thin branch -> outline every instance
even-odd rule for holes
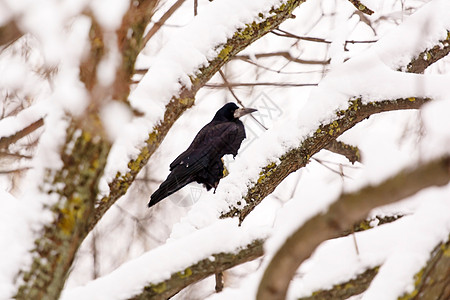
[[[44,121],[42,118],[38,120],[25,127],[25,128],[17,132],[10,136],[0,138],[0,149],[4,149],[8,148],[9,145],[14,143],[35,131],[44,125]]]
[[[284,37],[293,38],[300,40],[323,43],[330,44],[333,42],[322,38],[311,37],[299,36],[284,30],[277,28],[276,30],[281,32],[283,33],[279,33],[274,30],[272,32],[273,34]],[[378,41],[376,40],[358,41],[354,40],[347,40],[346,42],[345,40],[345,45],[350,44],[357,44],[374,43]]]
[[[327,61],[317,60],[308,60],[296,58],[291,55],[290,52],[286,51],[279,51],[281,52],[263,53],[255,54],[254,57],[258,59],[261,58],[280,56],[290,61],[302,64],[316,65],[326,65],[330,64],[330,59],[326,60]],[[251,60],[251,57],[248,55],[237,55],[232,59]]]
[[[223,80],[225,85],[235,99],[241,106],[245,108],[245,106],[243,103],[237,96],[234,92],[225,75],[222,70],[219,70],[219,74],[220,74]],[[264,125],[251,114],[250,115],[260,126],[266,130],[269,130]]]
[[[245,87],[262,86],[266,86],[287,87],[299,87],[316,86],[319,84],[315,83],[308,83],[304,84],[294,83],[287,83],[267,82],[256,82],[252,83],[229,83],[229,87]],[[223,84],[216,84],[213,83],[209,84],[205,84],[205,87],[212,88],[227,88],[227,85]]]
[[[450,157],[436,159],[411,169],[406,169],[387,179],[375,186],[368,186],[354,193],[341,195],[337,201],[331,205],[326,213],[317,215],[308,221],[287,239],[284,245],[278,250],[265,271],[258,290],[257,300],[271,300],[284,299],[290,282],[301,263],[310,256],[316,247],[322,242],[328,239],[338,237],[342,230],[351,226],[360,219],[366,216],[373,208],[395,202],[411,196],[426,188],[434,186],[445,186],[450,180]]]
[[[358,147],[346,144],[340,141],[334,140],[323,149],[345,156],[353,165],[356,162],[361,162],[361,155],[359,150]]]
[[[147,43],[159,30],[164,24],[175,12],[185,1],[186,0],[178,0],[166,11],[160,19],[160,20],[154,23],[154,24],[143,38],[142,46],[140,47],[144,48]],[[198,14],[197,13],[196,9],[197,11],[196,3],[194,3],[194,15]]]
[[[375,12],[374,11],[370,9],[363,4],[358,0],[349,0],[358,10],[359,11],[366,14],[371,15]]]

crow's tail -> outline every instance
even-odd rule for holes
[[[165,198],[171,195],[179,190],[188,184],[193,181],[191,176],[178,176],[181,175],[176,172],[171,172],[167,178],[160,186],[151,196],[147,207],[151,207],[159,202]]]

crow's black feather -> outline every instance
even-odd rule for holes
[[[167,178],[151,196],[148,206],[150,207],[172,194],[191,182],[195,181],[203,185],[209,190],[216,187],[223,176],[224,167],[221,158],[227,154],[237,155],[239,147],[246,136],[243,123],[239,119],[240,116],[253,112],[255,109],[238,109],[237,105],[233,103],[228,103],[218,110],[211,122],[206,125],[200,130],[187,150],[180,154],[170,165],[171,172]]]

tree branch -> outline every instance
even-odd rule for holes
[[[424,300],[447,299],[450,297],[450,272],[450,256],[445,254],[450,248],[450,235],[449,239],[446,243],[442,243],[433,250],[430,258],[422,270],[415,275],[415,288],[413,292],[402,296],[398,299],[420,299]],[[334,285],[330,290],[322,290],[314,292],[311,296],[299,298],[299,300],[344,300],[356,295],[363,293],[369,286],[371,282],[377,274],[379,267],[368,269],[356,278],[340,284]]]
[[[178,0],[166,11],[160,19],[160,20],[154,23],[154,24],[147,33],[143,39],[142,46],[143,49],[149,40],[157,33],[162,26],[173,14],[177,9],[181,7],[181,5],[186,1],[184,0]]]
[[[432,253],[430,258],[424,268],[415,275],[415,287],[414,291],[407,295],[403,295],[401,299],[421,300],[450,299],[450,293],[450,234],[447,241],[437,246]]]
[[[130,1],[130,5],[128,11],[123,17],[121,27],[116,31],[119,45],[118,44],[122,59],[122,64],[117,70],[114,84],[113,85],[113,99],[117,99],[126,102],[130,91],[131,78],[134,72],[135,63],[138,55],[145,45],[144,36],[145,30],[153,15],[158,0],[138,0],[136,1]]]
[[[9,145],[14,143],[33,132],[44,125],[44,121],[42,118],[32,123],[21,130],[8,137],[4,137],[0,138],[0,149],[4,149],[8,148]]]
[[[212,83],[208,84],[205,84],[205,87],[212,88],[219,88],[238,87],[242,87],[263,86],[268,86],[287,87],[301,87],[312,86],[316,86],[319,84],[315,83],[292,83],[270,82],[261,82],[243,83],[239,83],[241,82],[236,83],[230,82],[232,83],[224,84],[216,84]]]
[[[355,7],[356,8],[363,13],[370,15],[371,15],[375,12],[374,11],[370,9],[363,4],[358,0],[349,0]]]
[[[358,147],[346,144],[340,141],[334,140],[327,145],[326,145],[324,149],[344,156],[353,164],[357,161],[357,162],[361,162],[361,155],[359,150]]]
[[[15,21],[13,20],[1,26],[0,27],[0,46],[13,43],[14,42],[22,36],[23,34],[18,27]]]
[[[322,290],[316,291],[313,295],[306,297],[299,298],[298,300],[344,300],[349,298],[352,296],[357,295],[365,291],[369,286],[372,281],[378,273],[378,267],[369,269],[364,272],[360,274],[356,278],[341,284],[334,285],[331,289],[327,290]]]
[[[361,121],[373,114],[389,111],[408,109],[417,109],[430,100],[426,98],[409,98],[407,99],[401,99],[372,102],[364,104],[358,99],[349,101],[347,109],[337,112],[334,120],[326,124],[321,125],[312,135],[304,140],[298,148],[294,148],[283,155],[279,158],[280,162],[277,164],[270,164],[263,168],[261,175],[255,184],[248,189],[248,193],[244,196],[245,204],[243,208],[239,207],[231,207],[229,211],[221,216],[222,218],[238,216],[242,223],[246,216],[290,174],[302,167],[306,166],[312,156],[324,148],[343,133]]]
[[[266,270],[260,284],[257,296],[258,300],[271,299],[269,300],[285,299],[288,286],[297,269],[304,260],[308,258],[317,246],[322,242],[328,239],[338,237],[342,230],[351,226],[357,221],[367,215],[373,208],[395,202],[415,194],[423,189],[433,186],[444,186],[450,181],[450,157],[446,156],[426,163],[413,169],[405,169],[392,177],[375,186],[368,186],[354,193],[341,195],[339,199],[329,207],[328,211],[324,214],[317,215],[308,221],[287,239],[285,243],[276,253]]]
[[[200,261],[180,272],[175,273],[167,280],[146,286],[140,294],[130,299],[136,300],[153,299],[168,299],[185,287],[191,284],[215,274],[222,272],[237,265],[253,260],[263,255],[263,240],[256,240],[236,253],[220,253],[212,255],[213,259],[207,258]]]
[[[330,64],[330,60],[329,59],[325,61],[307,60],[296,58],[291,55],[290,52],[286,51],[279,51],[281,52],[265,53],[261,53],[253,55],[258,59],[261,58],[273,57],[276,56],[280,56],[290,61],[302,64],[311,64],[326,65]],[[248,55],[237,55],[232,59],[249,60],[252,58]]]
[[[447,39],[440,41],[440,45],[437,45],[430,49],[428,49],[422,52],[414,59],[410,62],[406,68],[407,72],[414,73],[423,73],[427,67],[444,57],[448,55],[450,51],[450,31],[447,31]]]

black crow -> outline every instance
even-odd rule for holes
[[[221,158],[226,154],[231,154],[235,157],[242,142],[246,136],[243,123],[239,119],[240,117],[255,111],[257,109],[245,108],[240,108],[234,103],[227,103],[220,109],[216,113],[211,122],[206,125],[200,130],[187,150],[178,156],[170,165],[170,173],[167,178],[151,196],[148,206],[151,207],[188,184],[195,181],[205,186],[207,190],[215,189],[223,176],[224,166]]]

